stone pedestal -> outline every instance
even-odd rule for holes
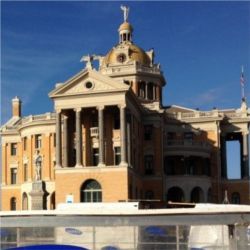
[[[32,191],[29,193],[31,197],[31,210],[41,210],[45,209],[45,205],[44,207],[45,201],[44,203],[45,197],[45,193],[43,185],[44,185],[42,181],[36,181],[32,183]]]

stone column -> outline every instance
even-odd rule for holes
[[[227,152],[226,147],[226,135],[221,135],[221,177],[226,178],[227,178],[227,159],[226,150]]]
[[[76,167],[81,167],[82,165],[82,137],[81,120],[81,108],[77,108],[76,110],[75,108],[76,116],[76,148]]]
[[[98,109],[98,122],[99,138],[99,162],[98,166],[102,166],[105,165],[104,160],[104,119],[103,114],[104,110],[104,106],[99,106]]]
[[[242,139],[243,137],[242,144],[242,150],[243,148],[242,152],[243,156],[242,154],[242,165],[243,163],[242,171],[243,169],[242,177],[245,178],[249,178],[249,153],[248,148],[249,150],[249,145],[248,132],[247,134],[246,132],[242,134]]]
[[[148,100],[148,87],[149,83],[147,81],[145,84],[145,99]]]
[[[61,145],[62,147],[61,142],[61,109],[60,111],[56,111],[56,167],[62,167],[62,156]]]
[[[120,165],[127,165],[127,156],[126,139],[126,107],[122,105],[121,107],[120,105],[120,129],[121,147],[121,161]]]
[[[64,161],[63,165],[64,167],[68,167],[68,118],[65,114],[64,116],[63,123],[63,156]]]

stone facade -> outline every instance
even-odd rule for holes
[[[126,21],[119,27],[119,44],[104,56],[83,56],[82,61],[86,62],[86,68],[63,83],[57,84],[48,96],[54,101],[55,112],[25,117],[21,116],[21,100],[14,98],[12,103],[13,111],[12,118],[1,127],[2,143],[2,210],[32,209],[32,187],[36,181],[36,161],[38,155],[41,160],[41,179],[46,195],[44,208],[54,209],[57,204],[65,202],[68,195],[73,195],[75,202],[113,202],[133,200],[149,200],[195,202],[210,202],[221,203],[226,189],[228,193],[230,202],[249,204],[249,179],[248,140],[250,117],[250,112],[244,99],[239,109],[221,110],[216,109],[206,112],[173,105],[168,107],[162,106],[162,90],[166,82],[159,65],[154,62],[154,50],[144,51],[132,42],[133,27]],[[235,166],[241,168],[241,180],[227,180],[226,142],[230,140],[239,140],[241,147],[241,166]],[[99,60],[98,71],[92,67],[93,60]]]

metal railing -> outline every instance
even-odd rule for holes
[[[233,209],[227,211],[226,207],[217,212],[207,209],[191,212],[193,210],[187,209],[149,209],[121,213],[115,210],[108,213],[104,211],[96,213],[94,211],[84,214],[81,210],[75,213],[71,211],[36,211],[12,213],[1,215],[1,249],[6,249],[18,246],[40,244],[67,244],[80,246],[89,249],[104,249],[109,246],[112,249],[133,249],[146,250],[159,249],[180,250],[196,248],[203,249],[202,246],[210,246],[209,249],[240,250],[244,250],[249,249],[250,239],[249,235],[250,215],[249,208],[239,210]],[[216,242],[212,243],[214,238],[217,238]]]

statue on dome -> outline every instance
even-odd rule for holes
[[[127,22],[129,11],[129,7],[122,5],[121,6],[121,10],[123,11],[124,17],[124,22]]]

